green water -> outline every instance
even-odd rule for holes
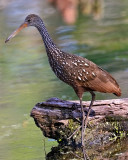
[[[38,102],[44,101],[52,97],[57,97],[68,100],[74,100],[78,99],[73,90],[73,89],[56,78],[49,66],[43,43],[37,30],[32,27],[24,29],[20,34],[7,44],[4,43],[5,39],[21,24],[26,16],[31,13],[39,14],[43,19],[50,34],[58,46],[65,51],[69,52],[88,58],[100,66],[108,71],[113,75],[120,85],[122,90],[122,97],[120,98],[128,97],[128,8],[127,10],[128,0],[106,0],[102,5],[101,18],[98,20],[93,19],[93,16],[86,16],[79,13],[79,17],[74,25],[69,25],[63,22],[62,18],[57,10],[50,5],[44,0],[40,0],[36,1],[32,0],[24,1],[8,0],[6,5],[4,0],[0,1],[0,79],[0,160],[34,160],[38,159],[43,160],[45,156],[44,147],[44,140],[41,131],[36,127],[32,118],[30,118],[30,112],[34,105]],[[45,148],[47,153],[49,152],[51,147],[58,144],[56,142],[45,138],[46,143]],[[105,99],[116,98],[114,95],[108,94],[97,93],[97,99]],[[90,95],[87,93],[84,94],[84,100],[90,100]]]

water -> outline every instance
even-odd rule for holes
[[[43,43],[37,30],[32,27],[25,29],[8,44],[4,44],[5,39],[21,24],[26,16],[31,13],[39,14],[43,19],[50,34],[58,46],[65,51],[85,57],[96,63],[108,71],[113,75],[120,85],[122,90],[122,94],[121,98],[128,97],[128,19],[128,11],[127,9],[128,1],[114,0],[115,1],[108,0],[102,5],[101,18],[102,19],[96,20],[91,16],[85,16],[80,13],[79,18],[74,25],[69,25],[63,22],[62,18],[56,9],[49,5],[45,0],[31,1],[20,0],[2,1],[0,3],[0,45],[1,49],[0,56],[0,160],[18,160],[22,159],[27,160],[45,159],[44,144],[42,133],[35,125],[33,120],[29,115],[32,108],[37,102],[44,101],[52,97],[57,97],[68,100],[74,100],[78,99],[72,88],[57,79],[51,70],[49,66]],[[97,93],[97,99],[105,99],[116,98],[114,95],[108,94]],[[46,145],[45,143],[46,152],[48,153],[52,145],[57,145],[56,141],[50,141],[45,137]],[[90,96],[89,93],[84,93],[84,100],[90,100]]]

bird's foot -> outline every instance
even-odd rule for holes
[[[80,130],[82,126],[79,126],[67,139],[69,140],[70,139]]]
[[[90,159],[87,154],[86,151],[85,146],[82,147],[83,155],[83,160],[90,160]]]
[[[80,120],[78,119],[80,118],[73,118],[73,120],[77,122],[81,125],[82,125],[82,121]]]

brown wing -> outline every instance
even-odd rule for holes
[[[78,82],[78,85],[85,88],[85,90],[95,91],[107,93],[113,93],[119,96],[121,95],[121,91],[118,84],[114,78],[107,72],[92,62],[82,57],[78,57],[80,58],[73,62],[74,64],[73,72],[71,73],[75,73],[75,77]]]
[[[114,78],[107,72],[101,68],[97,66],[96,66],[95,70],[93,70],[94,75],[95,73],[95,78],[92,80],[88,81],[88,83],[87,83],[90,89],[93,89],[91,90],[107,93],[113,93],[117,95],[118,96],[122,95],[121,94],[121,91],[118,84]]]
[[[55,67],[51,67],[54,68],[53,70],[59,79],[70,85],[75,89],[78,89],[79,87],[84,88],[85,91],[97,91],[107,93],[113,93],[120,97],[121,93],[119,86],[114,78],[107,72],[102,69],[92,62],[88,60],[85,58],[78,56],[62,52],[61,51],[62,56],[58,56],[57,58],[58,58],[57,63],[55,60],[53,61],[54,63],[50,65],[57,66]],[[55,62],[58,64],[54,64]],[[49,60],[52,61],[52,59]]]

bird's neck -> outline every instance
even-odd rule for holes
[[[46,51],[53,50],[55,47],[56,49],[56,46],[50,36],[42,20],[41,20],[39,25],[36,26],[36,27],[40,33],[42,37],[43,41],[45,45]]]

